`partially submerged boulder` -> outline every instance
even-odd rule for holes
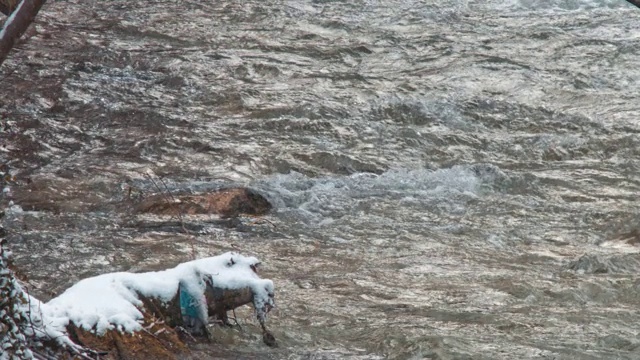
[[[226,311],[251,302],[264,332],[265,343],[274,346],[273,337],[265,328],[266,315],[274,305],[274,289],[272,280],[262,279],[257,275],[258,259],[233,253],[226,253],[221,255],[180,264],[175,268],[157,272],[139,273],[122,272],[106,274],[82,280],[57,297],[44,304],[25,293],[27,300],[23,304],[28,310],[32,336],[43,342],[54,342],[58,350],[65,350],[72,354],[104,359],[174,359],[188,350],[184,342],[185,335],[189,338],[200,335],[206,338],[210,336],[207,326],[211,318],[216,322],[227,323]]]
[[[626,254],[585,254],[567,264],[566,269],[586,274],[637,274],[640,267],[640,256],[636,253],[630,253]]]
[[[152,213],[162,215],[173,215],[216,214],[226,217],[235,217],[241,215],[253,215],[257,216],[266,214],[272,207],[267,199],[253,190],[246,188],[237,187],[221,189],[214,192],[196,195],[189,195],[175,196],[168,194],[160,194],[151,196],[144,199],[136,208],[136,212],[141,213]]]

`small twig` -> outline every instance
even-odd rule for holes
[[[208,342],[212,342],[213,341],[213,337],[211,333],[206,324],[203,324],[203,329],[205,333],[206,338]]]
[[[277,226],[274,223],[267,219],[261,218],[257,218],[259,219],[255,219],[255,221],[251,222],[250,225],[256,225],[260,223],[261,222],[266,222],[271,225],[274,229],[275,230],[277,230]]]
[[[181,326],[177,326],[175,329],[177,330],[175,331],[179,331],[184,334],[188,336],[193,342],[197,342],[197,339],[192,335],[184,328]]]
[[[26,296],[28,300],[28,310],[29,324],[34,335],[36,333],[31,314],[31,297],[29,294],[28,286],[24,285],[24,293],[26,293]]]
[[[153,337],[160,342],[162,342],[155,334],[150,332],[150,331],[145,328],[142,328],[142,330]]]
[[[178,203],[178,200],[175,198],[162,178],[157,176],[158,180],[164,187],[164,191],[151,176],[151,175],[147,173],[145,175],[152,183],[157,190],[164,198],[167,203]],[[192,241],[190,242],[191,248],[191,253],[192,259],[196,259],[196,251],[193,234],[186,227],[184,220],[183,211],[179,205],[177,215],[178,221],[182,229],[185,234],[189,235]]]
[[[68,351],[69,349],[74,355],[78,356],[83,359],[88,360],[96,360],[100,354],[96,351],[91,350],[83,348],[82,347],[82,351],[79,350],[73,347],[68,347]],[[95,359],[86,354],[85,352],[90,352],[91,354],[96,356],[96,358]]]
[[[177,201],[177,200],[170,191],[168,187],[164,181],[161,177],[158,177],[158,179],[162,184],[166,192],[174,202]]]
[[[164,197],[167,202],[169,202],[169,199],[170,201],[172,196],[170,193],[171,197],[166,194],[158,185],[155,181],[150,174],[144,174],[144,175],[147,179],[151,181],[151,182],[154,186],[160,195]]]
[[[158,179],[162,184],[163,185],[166,192],[170,197],[173,202],[178,202],[178,201],[169,190],[168,187],[164,181],[161,177],[158,177]],[[178,212],[178,218],[181,224],[182,228],[185,233],[189,234],[189,232],[185,227],[182,215],[182,211],[181,208]]]
[[[233,319],[236,324],[240,330],[240,331],[244,331],[243,330],[237,319],[236,312],[235,314],[235,309],[236,308],[232,309],[233,317]]]
[[[183,218],[183,213],[182,208],[178,207],[178,218],[182,228],[183,232],[191,236],[191,240],[192,240],[190,244],[191,245],[192,259],[196,259],[196,252],[195,245],[193,239],[193,235],[186,227]],[[161,177],[158,177],[159,181],[161,182],[164,187],[165,190],[169,195],[174,202],[177,202],[177,200],[169,190],[169,188]]]
[[[39,352],[40,351],[34,350],[33,349],[31,350],[33,354],[35,359],[40,360],[56,360],[56,358]]]

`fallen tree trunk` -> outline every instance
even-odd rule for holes
[[[212,286],[207,282],[205,296],[208,315],[206,320],[189,314],[189,309],[185,309],[183,304],[194,303],[194,298],[190,296],[179,290],[175,297],[169,302],[164,302],[156,298],[138,295],[144,305],[140,308],[144,315],[141,330],[130,333],[122,332],[116,329],[108,331],[101,335],[86,329],[71,322],[67,327],[67,332],[72,340],[78,345],[101,353],[100,359],[118,360],[145,359],[173,360],[181,358],[189,350],[186,344],[192,335],[211,340],[207,326],[210,322],[225,326],[230,326],[227,312],[244,305],[255,303],[255,294],[250,288],[228,289]],[[263,330],[263,340],[269,347],[277,346],[275,340],[264,324],[264,318],[260,320]]]
[[[211,339],[208,327],[211,322],[229,325],[227,311],[252,303],[263,332],[263,339],[268,346],[277,346],[274,338],[265,326],[266,315],[274,305],[273,281],[259,278],[257,273],[258,259],[233,253],[191,261],[163,271],[143,273],[110,273],[82,280],[45,304],[30,296],[19,287],[7,265],[8,254],[0,243],[0,296],[0,341],[1,349],[19,359],[30,359],[30,353],[45,359],[71,356],[75,358],[124,360],[139,359],[177,359],[189,351],[186,342]]]

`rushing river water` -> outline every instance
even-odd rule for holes
[[[640,11],[621,0],[357,1],[51,1],[38,17],[38,35],[21,45],[3,67],[1,159],[18,178],[3,201],[13,199],[26,211],[8,210],[5,218],[16,263],[29,279],[31,291],[46,299],[81,278],[109,271],[137,271],[166,268],[188,259],[235,250],[264,260],[263,276],[275,280],[277,308],[268,323],[281,346],[275,350],[263,345],[250,309],[237,313],[242,329],[215,329],[216,344],[197,346],[197,357],[324,359],[638,359],[640,355],[640,249],[632,244],[640,221],[637,198],[640,187]],[[249,186],[267,197],[276,207],[265,219],[222,220],[198,215],[185,220],[195,233],[185,235],[179,227],[161,224],[175,219],[130,214],[131,202],[164,186],[174,191],[199,192],[231,184]],[[631,232],[629,242],[618,235]]]

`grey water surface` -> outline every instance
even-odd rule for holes
[[[3,201],[17,200],[4,218],[17,266],[27,275],[33,292],[46,299],[82,278],[110,271],[141,271],[165,268],[186,260],[231,250],[259,257],[263,262],[262,276],[275,280],[277,307],[267,323],[281,346],[273,350],[263,345],[250,308],[237,313],[240,329],[214,329],[216,343],[197,345],[194,358],[341,359],[640,359],[640,248],[618,236],[638,228],[640,177],[640,9],[614,0],[362,1],[317,0],[154,1],[70,1],[49,3],[38,17],[38,34],[14,52],[2,72],[15,71],[4,80],[1,159],[18,178]],[[161,188],[184,192],[200,192],[230,185],[247,185],[267,197],[276,207],[266,218],[224,220],[202,215],[185,219],[193,232],[185,234],[172,218],[130,214],[131,202]]]

